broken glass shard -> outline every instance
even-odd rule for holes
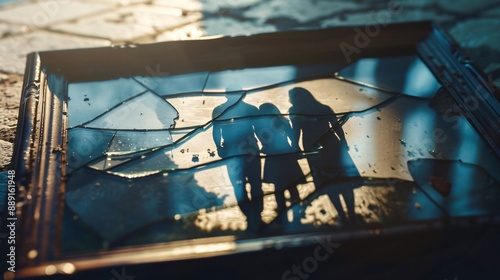
[[[183,128],[188,127],[201,126],[210,122],[214,116],[212,115],[214,108],[228,100],[225,94],[215,94],[212,93],[208,94],[190,94],[172,98],[167,96],[166,100],[176,108],[179,113],[179,120],[177,121],[176,128]],[[233,95],[238,95],[237,101],[242,94],[233,94]]]
[[[114,131],[99,130],[79,128],[75,128],[68,131],[68,146],[67,151],[68,168],[71,170],[83,166],[104,155],[107,150],[114,135]]]
[[[128,100],[104,114],[87,124],[85,124],[85,127],[119,130],[150,129],[167,129],[171,128],[175,125],[175,121],[178,117],[178,114],[175,108],[162,98],[155,94],[149,91]]]
[[[170,131],[168,130],[163,130],[159,131],[117,131],[114,138],[111,142],[108,150],[108,154],[119,154],[131,152],[135,152],[151,148],[169,145],[173,143]]]
[[[67,205],[86,223],[99,233],[103,240],[110,243],[147,225],[162,221],[174,221],[176,216],[194,213],[201,209],[223,205],[223,198],[219,197],[217,193],[207,191],[201,184],[206,184],[206,182],[198,182],[196,171],[181,171],[141,178],[133,179],[122,178],[106,174],[102,172],[88,169],[79,169],[69,179],[65,197]],[[214,191],[222,193],[227,192],[224,177],[218,176],[219,180],[212,187],[218,189]]]
[[[179,144],[153,151],[129,162],[124,163],[111,169],[112,172],[124,176],[139,176],[142,174],[147,174],[154,171],[158,172],[161,171],[173,170],[179,168],[188,168],[209,163],[220,159],[216,153],[216,147],[213,141],[211,129],[205,130],[199,129],[197,132],[187,135],[185,139]]]
[[[172,130],[175,145],[171,148],[153,152],[129,163],[123,163],[111,170],[124,176],[136,176],[143,173],[149,174],[153,171],[170,170],[172,161],[180,168],[188,168],[194,165],[206,164],[219,159],[212,126],[216,125],[219,130],[226,126],[231,127],[232,135],[237,134],[237,128],[246,127],[242,124],[258,122],[261,115],[265,115],[265,112],[260,112],[257,108],[266,103],[272,103],[277,109],[276,115],[284,115],[286,120],[290,121],[286,115],[290,114],[289,110],[290,106],[289,99],[290,90],[300,87],[309,90],[319,102],[328,105],[336,110],[328,118],[335,117],[339,118],[343,114],[354,112],[361,112],[372,109],[394,97],[395,95],[378,90],[356,85],[343,81],[331,78],[308,81],[261,91],[253,91],[243,95],[239,92],[233,93],[227,93],[224,97],[216,95],[203,109],[196,106],[204,107],[199,95],[195,95],[192,99],[190,94],[183,97],[166,98],[174,104],[180,115],[176,127],[181,128],[188,124],[191,129],[183,129],[183,131]],[[210,126],[204,126],[206,120],[210,121],[213,117],[215,121]],[[207,94],[204,98],[210,100],[211,94]],[[243,152],[232,154],[234,155],[243,155]],[[313,109],[310,114],[316,114]],[[306,116],[296,116],[301,119]],[[230,141],[225,145],[231,145]],[[255,149],[254,154],[258,153]]]
[[[123,79],[94,82],[78,83],[70,83],[68,87],[68,125],[70,128],[80,125],[93,119],[124,101],[145,91],[147,89],[131,79]]]
[[[441,86],[427,66],[414,54],[409,56],[390,57],[378,58],[365,58],[359,60],[347,67],[339,71],[339,76],[349,80],[394,92],[397,92],[412,96],[426,98],[431,98]]]
[[[141,156],[141,155],[145,153],[146,152],[133,152],[135,153],[118,154],[104,155],[92,162],[87,165],[89,167],[98,170],[107,170],[131,160]]]

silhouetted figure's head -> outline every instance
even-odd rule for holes
[[[279,115],[281,114],[279,110],[274,104],[268,103],[264,103],[259,106],[259,111],[264,115]]]
[[[309,91],[301,87],[295,87],[289,91],[289,99],[292,105],[289,111],[292,113],[307,114],[314,114],[321,115],[334,114],[333,110],[328,106],[319,102]]]
[[[267,117],[263,119],[264,123],[264,126],[268,126],[274,131],[282,130],[285,125],[288,124],[288,120],[284,118],[281,114],[280,110],[274,104],[270,103],[264,103],[259,106],[259,111],[261,115],[266,115],[272,117]]]
[[[307,110],[312,110],[320,104],[309,91],[301,87],[295,87],[289,91],[289,99],[291,103],[294,107],[298,107],[303,108]]]

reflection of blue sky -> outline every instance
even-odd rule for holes
[[[161,146],[168,145],[173,143],[171,135],[169,130],[161,130],[159,131],[117,131],[115,135],[109,145],[108,153],[119,153],[134,152],[142,150]]]
[[[340,76],[348,79],[382,88],[388,90],[402,93],[413,96],[427,98],[433,97],[436,92],[440,87],[440,85],[428,68],[417,56],[411,56],[380,58],[369,58],[361,59],[340,71]]]
[[[271,85],[286,81],[290,81],[296,78],[296,67],[292,66],[277,66],[279,67],[254,68],[239,70],[231,70],[223,71],[211,74],[207,82],[206,91],[220,91],[224,92],[229,87],[237,85],[244,90],[260,87],[264,85]]]

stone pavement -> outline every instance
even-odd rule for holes
[[[210,0],[14,0],[0,0],[0,171],[5,170],[10,162],[15,134],[26,54],[33,51],[105,46],[123,43],[147,43],[219,35],[242,35],[302,28],[319,28],[367,23],[372,20],[371,15],[388,9],[388,0]],[[391,22],[430,20],[438,21],[466,50],[481,68],[500,86],[500,11],[500,0],[391,0],[401,3],[401,12],[391,17]]]

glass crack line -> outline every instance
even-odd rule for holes
[[[260,155],[245,154],[230,156],[223,159],[220,159],[204,163],[193,165],[189,167],[181,168],[164,169],[158,170],[153,170],[146,175],[142,176],[140,175],[134,176],[122,175],[123,173],[111,171],[121,165],[117,165],[107,170],[96,170],[96,171],[123,178],[127,178],[131,179],[138,178],[143,178],[152,176],[160,174],[167,174],[172,172],[191,171],[197,169],[201,171],[208,168],[212,168],[221,166],[225,165],[222,162],[227,160],[236,158],[257,157],[261,159],[271,158],[275,158],[291,156],[302,156],[298,158],[303,158],[307,156],[313,155],[317,155],[321,149],[320,147],[319,149],[310,151],[299,151],[291,153],[280,154],[276,155]],[[131,162],[125,162],[122,164],[126,164]]]
[[[226,121],[224,120],[219,120],[219,117],[223,116],[226,112],[235,106],[250,92],[258,92],[267,89],[275,88],[285,84],[290,83],[320,79],[323,77],[359,85],[377,90],[384,91],[396,95],[388,98],[380,103],[363,110],[344,112],[331,115],[333,116],[339,116],[351,114],[358,114],[369,111],[391,101],[396,96],[405,95],[401,93],[389,91],[375,87],[371,85],[367,85],[348,80],[338,76],[334,77],[322,75],[317,75],[319,76],[309,78],[288,80],[284,82],[274,84],[243,91],[234,91],[231,93],[242,93],[239,99],[234,103],[223,111],[220,115],[204,124],[203,125],[188,127],[193,129],[184,136],[170,144],[142,150],[136,152],[141,153],[141,158],[144,156],[149,156],[158,151],[162,151],[166,148],[174,147],[185,141],[193,135],[200,133],[203,128],[205,132],[209,125],[215,121]],[[91,120],[86,122],[85,124],[89,123],[102,116],[119,106],[149,91],[161,97],[153,90],[139,81],[132,77],[136,82],[149,89],[141,93],[126,100],[115,106]],[[232,118],[237,120],[242,119],[259,117],[261,116],[244,116],[246,117]],[[138,156],[116,166],[114,167],[137,160]],[[97,158],[95,161],[102,160],[102,158],[108,156],[105,154],[102,156]],[[205,82],[205,87],[211,73],[208,73]],[[335,126],[324,132],[323,135],[327,133],[335,127]],[[284,116],[294,116],[291,114],[280,114]],[[154,131],[152,130],[133,130],[136,131]],[[302,115],[303,117],[313,116],[315,115]],[[88,128],[82,124],[80,128]],[[178,129],[174,128],[169,131],[175,131]],[[94,161],[94,160],[87,162],[88,164]],[[73,172],[79,169],[77,167]],[[185,128],[177,128],[180,129],[187,129]],[[348,120],[344,120],[344,123]],[[300,117],[301,115],[296,115]]]
[[[170,148],[177,147],[178,145],[182,145],[182,142],[189,141],[187,138],[207,130],[213,122],[218,121],[219,117],[223,116],[225,112],[237,105],[244,97],[246,93],[244,93],[240,98],[240,99],[224,110],[220,115],[204,124],[204,125],[197,126],[195,130],[189,132],[184,136],[170,144],[156,147],[139,151],[136,151],[141,154],[127,161],[120,163],[112,168],[116,168],[121,166],[149,156],[154,156],[156,152],[164,152],[165,149]],[[322,134],[315,142],[317,143],[321,137],[338,126],[339,122],[341,122],[341,126],[347,122],[348,118],[352,115],[362,114],[365,113],[392,102],[398,98],[402,97],[409,98],[418,98],[401,94],[392,96],[378,104],[372,106],[362,110],[346,112],[333,126]],[[258,116],[249,116],[234,118],[233,120],[262,117]],[[298,117],[309,117],[313,116],[317,117],[318,115],[311,115],[297,114]],[[94,160],[97,162],[108,155],[103,155]],[[335,117],[341,114],[329,114],[329,117]],[[281,114],[288,116],[294,116],[294,114]],[[319,115],[322,117],[328,117],[328,115]],[[131,155],[137,152],[132,152]],[[77,170],[76,168],[73,172]]]
[[[119,107],[127,102],[137,98],[149,92],[149,90],[145,90],[145,91],[138,93],[138,94],[128,98],[121,102],[115,105],[103,112],[98,115],[90,120],[87,121],[79,125],[71,127],[68,128],[68,130],[76,128],[85,128],[85,124],[86,125],[100,118],[101,117],[106,115],[106,114]]]

